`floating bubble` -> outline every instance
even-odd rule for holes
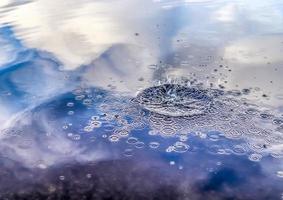
[[[225,135],[226,138],[235,139],[240,139],[243,134],[243,131],[238,129],[232,129],[234,130],[229,130]]]
[[[248,159],[249,157],[249,160],[256,162],[258,162],[262,159],[262,155],[260,154],[259,154],[254,153],[254,154],[249,155]]]
[[[98,116],[91,116],[91,120],[96,121],[100,119],[100,117]]]
[[[86,174],[86,178],[90,179],[91,177],[92,179],[92,174]]]
[[[147,133],[150,135],[157,135],[159,133],[155,130],[151,130]]]
[[[83,102],[84,105],[88,106],[92,105],[92,99],[84,99]]]
[[[120,138],[118,138],[120,137],[114,134],[109,136],[109,140],[112,142],[118,142]]]
[[[74,103],[72,102],[68,102],[67,105],[67,107],[73,107],[74,105]]]
[[[181,142],[184,142],[188,140],[188,136],[184,135],[181,135],[179,139]]]
[[[125,149],[124,154],[123,152],[124,156],[129,157],[133,156],[133,149]]]
[[[272,123],[273,121],[273,124],[279,125],[283,124],[283,119],[276,118],[274,119],[273,119]]]
[[[170,161],[169,164],[171,165],[175,165],[175,161]]]
[[[282,178],[283,178],[283,171],[277,171],[276,175],[277,173],[277,177]]]
[[[170,127],[165,126],[167,127],[162,127],[161,132],[162,135],[165,136],[172,136],[176,134],[176,130],[172,127],[168,126]]]
[[[283,153],[277,152],[273,152],[269,154],[274,158],[283,158]]]
[[[267,148],[266,144],[262,143],[260,143],[256,142],[256,143],[253,142],[249,143],[250,142],[247,143],[250,149],[257,152],[261,152],[265,150]]]
[[[79,95],[75,97],[75,100],[80,101],[84,99],[85,97],[85,95]]]
[[[188,151],[189,149],[189,145],[186,144],[182,142],[176,142],[173,146],[174,148],[174,152],[180,153],[184,153]]]
[[[166,150],[166,152],[170,153],[170,152],[174,151],[174,146],[169,146]]]
[[[260,116],[262,119],[272,119],[273,117],[273,115],[266,113],[261,113]]]
[[[136,144],[135,142],[135,147],[139,149],[144,148],[145,145],[144,142],[137,142]]]
[[[103,124],[99,121],[90,121],[89,124],[92,128],[97,128],[101,127],[101,124]]]
[[[116,133],[114,134],[117,134],[122,137],[127,137],[129,135],[129,131],[126,129],[119,129],[121,130],[117,130],[113,131]]]
[[[233,153],[237,155],[244,155],[248,152],[246,152],[246,148],[241,145],[235,145],[232,149]]]
[[[75,140],[80,140],[81,138],[82,137],[78,134],[73,134],[72,139]]]
[[[68,115],[74,115],[74,111],[68,111]]]
[[[149,147],[153,149],[156,149],[161,145],[157,142],[150,142],[149,145]]]
[[[138,139],[134,137],[130,137],[127,139],[127,143],[130,144],[134,144],[138,142]]]
[[[68,129],[68,127],[69,126],[65,125],[62,127],[64,130]]]
[[[211,141],[218,141],[220,139],[220,135],[216,133],[210,133],[209,132],[208,137]]]
[[[92,132],[93,131],[93,127],[91,126],[85,126],[84,129],[85,132]]]

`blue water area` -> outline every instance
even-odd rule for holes
[[[278,75],[282,62],[277,54],[282,47],[271,49],[282,39],[276,25],[280,24],[281,4],[272,4],[267,10],[277,9],[272,24],[268,14],[262,13],[262,6],[252,7],[257,3],[217,1],[130,1],[112,2],[114,9],[104,2],[82,1],[79,8],[75,2],[64,5],[56,5],[61,11],[53,10],[47,18],[36,20],[33,15],[41,3],[52,11],[53,5],[42,0],[18,3],[13,2],[4,6],[0,3],[1,24],[0,35],[0,200],[60,199],[87,200],[93,199],[212,200],[283,200],[283,123],[281,90]],[[270,67],[270,76],[262,80],[262,74],[266,74],[266,65]],[[133,17],[124,17],[126,11],[137,11]],[[272,37],[262,38],[269,33],[261,26],[270,28]],[[57,26],[54,14],[63,33],[51,28]],[[25,9],[30,10],[25,17],[21,17]],[[251,10],[255,16],[248,15],[246,10]],[[262,64],[264,67],[251,71]],[[40,26],[31,27],[41,21]],[[261,39],[265,45],[257,44]],[[245,22],[242,16],[248,16]],[[263,81],[265,86],[259,86]]]

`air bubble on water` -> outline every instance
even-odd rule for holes
[[[283,158],[283,153],[276,152],[273,152],[269,154],[274,158],[280,158],[278,159]]]
[[[157,135],[159,133],[155,130],[151,130],[147,133],[150,135]]]
[[[220,162],[219,160],[216,164],[217,166],[221,166],[222,164],[221,160]]]
[[[173,145],[174,149],[173,151],[177,153],[184,153],[188,151],[189,149],[189,145],[186,144],[182,142],[177,142]]]
[[[68,115],[74,115],[74,111],[68,111]]]
[[[90,179],[91,177],[92,179],[92,174],[88,173],[87,175],[86,173],[86,178]]]
[[[83,102],[84,105],[88,106],[92,105],[92,99],[84,99]]]
[[[100,117],[98,116],[91,116],[91,120],[96,121],[100,119]]]
[[[277,171],[277,174],[276,172],[277,177],[282,178],[283,178],[283,171]]]
[[[138,139],[134,137],[130,137],[127,139],[127,143],[130,144],[134,144],[138,142]]]
[[[126,129],[118,129],[114,131],[114,133],[122,137],[128,137],[129,135],[129,131]]]
[[[108,137],[110,142],[118,142],[120,138],[118,138],[120,137],[114,134],[112,135],[111,135]]]
[[[227,152],[225,149],[221,148],[217,150],[217,154],[224,155],[230,154],[228,153]]]
[[[72,137],[73,140],[80,140],[81,138],[82,137],[78,134],[74,134]]]
[[[163,136],[172,136],[176,135],[176,130],[172,127],[171,127],[167,126],[169,127],[165,126],[163,128],[162,126],[161,133]]]
[[[80,101],[84,99],[85,97],[85,95],[79,95],[75,97],[75,100]]]
[[[180,141],[183,142],[187,141],[188,140],[188,136],[184,135],[181,135],[179,138]]]
[[[74,103],[72,102],[68,102],[67,105],[67,107],[73,107],[74,105]]]
[[[263,130],[255,126],[251,126],[249,127],[248,128],[248,132],[252,134],[257,134],[261,132]]]
[[[89,126],[85,126],[84,129],[85,132],[92,132],[93,131],[93,127],[88,125]]]
[[[169,146],[168,148],[167,146],[166,152],[169,153],[173,151],[174,151],[174,146]]]
[[[207,134],[200,131],[197,131],[195,132],[196,136],[197,136],[203,139],[207,138]]]
[[[245,155],[246,153],[246,148],[244,146],[240,145],[235,145],[232,149],[233,153],[237,155]]]
[[[170,161],[169,164],[171,165],[175,165],[175,161]]]
[[[139,149],[144,148],[145,145],[144,142],[137,142],[136,144],[135,142],[135,147]]]
[[[102,123],[99,121],[93,120],[89,122],[89,126],[91,126],[93,128],[97,128],[101,127]]]
[[[149,147],[153,149],[156,149],[161,145],[157,142],[150,142],[149,145]]]
[[[249,154],[249,158],[248,156],[249,160],[256,162],[257,162],[261,161],[262,157],[262,155],[260,154],[255,153],[250,155]]]
[[[252,151],[259,152],[261,152],[265,150],[266,149],[266,145],[264,143],[252,142],[251,143],[249,142],[247,143],[249,147]]]
[[[215,133],[210,133],[209,135],[208,133],[208,138],[212,141],[218,141],[220,138],[219,134]]]
[[[65,180],[65,176],[61,175],[60,177],[59,175],[59,180],[64,181]]]
[[[234,129],[229,131],[225,134],[226,138],[233,139],[240,139],[243,134],[244,133],[240,130],[238,129]]]
[[[46,169],[47,167],[45,164],[41,163],[39,163],[38,166],[38,168],[42,169]]]
[[[262,119],[266,119],[266,120],[274,118],[272,117],[274,116],[268,113],[260,113],[261,120]]]
[[[125,155],[123,156],[129,157],[133,156],[133,149],[125,149],[123,154]]]
[[[62,128],[65,130],[68,129],[68,125],[64,125]]]
[[[276,119],[273,119],[272,123],[273,121],[273,124],[279,125],[283,124],[283,119],[278,118],[274,118]]]

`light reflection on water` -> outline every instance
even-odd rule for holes
[[[38,198],[63,199],[244,199],[282,199],[283,189],[282,169],[283,145],[282,81],[283,21],[283,4],[279,1],[249,1],[235,0],[231,1],[179,0],[139,1],[135,0],[103,1],[27,1],[1,0],[0,5],[0,112],[1,133],[0,152],[0,195],[2,199],[34,199]],[[170,89],[161,92],[156,90],[143,96],[145,89],[153,86],[160,87],[165,84],[178,85],[182,88],[197,88],[195,92],[181,94],[185,89],[178,91]],[[199,91],[220,92],[213,99]],[[141,97],[137,103],[135,96]],[[214,107],[207,111],[212,103]]]

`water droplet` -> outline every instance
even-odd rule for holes
[[[173,146],[174,148],[174,152],[180,153],[184,153],[188,151],[189,149],[189,145],[186,144],[182,142],[176,142]]]
[[[129,157],[133,156],[133,149],[125,149],[124,154],[124,156]]]
[[[144,148],[145,144],[142,142],[137,142],[136,144],[135,142],[135,147],[141,149],[139,148]]]
[[[262,155],[260,154],[258,154],[254,153],[256,154],[252,154],[249,156],[249,160],[256,162],[258,162],[262,159]]]
[[[59,180],[64,181],[65,180],[65,176],[61,176],[63,175],[59,176]]]
[[[74,103],[72,102],[68,102],[67,105],[69,107],[73,107],[74,105]]]
[[[74,134],[72,138],[74,140],[80,140],[81,138],[82,137],[78,134]]]
[[[283,171],[277,171],[276,175],[277,173],[277,177],[282,178],[283,178]]]
[[[109,136],[109,140],[112,142],[118,142],[120,138],[118,138],[120,137],[114,134]]]
[[[101,127],[101,124],[103,124],[99,121],[90,121],[89,124],[92,128],[97,128]]]
[[[157,142],[150,142],[149,145],[150,148],[155,149],[159,147],[161,145]]]
[[[127,139],[127,143],[130,144],[134,144],[138,142],[138,139],[134,137],[130,137]]]
[[[74,115],[74,111],[68,111],[68,115]]]

